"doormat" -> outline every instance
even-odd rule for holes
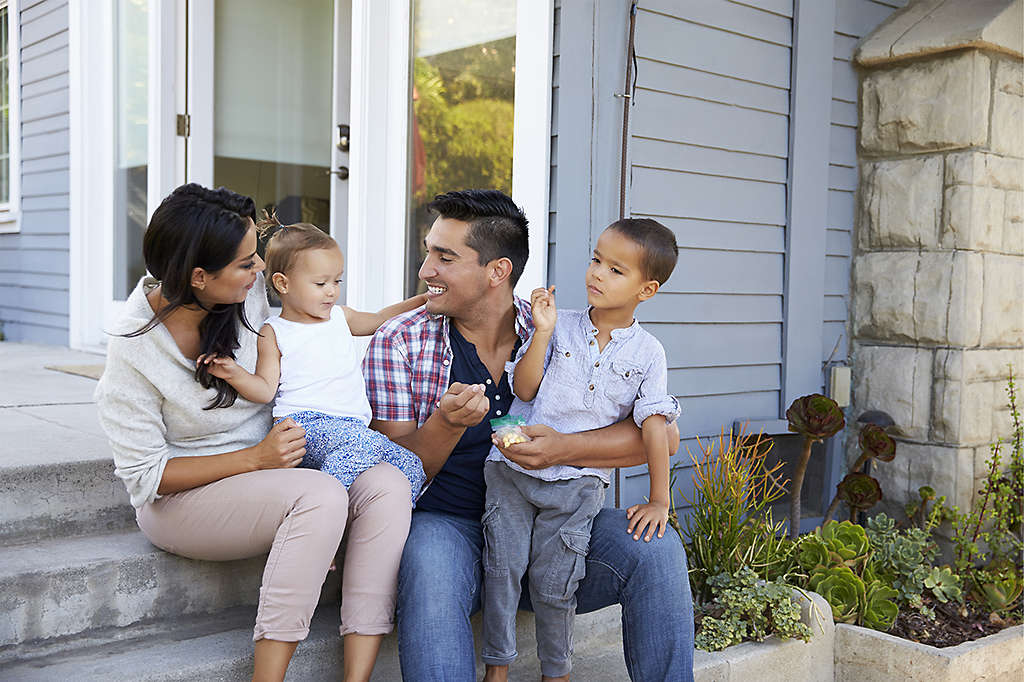
[[[90,364],[88,365],[61,365],[45,366],[45,369],[56,371],[97,380],[100,378],[104,370],[104,364]]]

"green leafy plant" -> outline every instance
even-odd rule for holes
[[[857,472],[853,472],[846,475],[837,487],[837,497],[846,503],[850,509],[851,522],[857,512],[869,509],[882,499],[882,492],[878,481],[869,475]]]
[[[972,596],[978,601],[986,604],[989,609],[996,613],[1006,613],[1015,609],[1018,605],[1024,591],[1024,579],[1019,568],[1011,561],[1003,559],[992,562],[986,569],[974,571],[971,576],[973,583]]]
[[[929,525],[924,528],[914,526],[904,529],[898,529],[894,520],[881,512],[867,521],[866,533],[871,544],[874,575],[897,591],[897,605],[914,608],[926,616],[934,618],[934,611],[925,604],[923,598],[926,588],[925,582],[931,574],[931,570],[938,553],[938,545],[932,540],[931,531],[939,521],[937,513],[931,516]]]
[[[817,529],[815,533],[800,538],[796,554],[799,565],[807,574],[806,586],[822,595],[829,602],[836,622],[853,623],[881,630],[889,630],[898,612],[898,604],[894,601],[900,594],[878,572],[873,556],[871,543],[865,529],[848,521],[830,521]]]
[[[814,443],[820,443],[836,434],[845,427],[845,418],[842,411],[832,399],[820,394],[812,394],[795,399],[786,412],[789,431],[802,435],[804,439],[803,450],[794,470],[792,486],[790,492],[791,497],[789,527],[790,539],[796,539],[799,534],[801,514],[801,496],[803,481]]]
[[[939,601],[945,603],[951,600],[961,601],[962,595],[959,576],[958,578],[947,565],[946,567],[932,567],[931,571],[925,578],[923,582],[924,587],[928,588]]]
[[[738,643],[751,640],[760,641],[772,633],[783,639],[793,638],[808,641],[812,632],[801,620],[801,609],[792,596],[792,587],[781,582],[766,582],[758,580],[757,573],[745,567],[738,570],[735,575],[721,574],[709,577],[707,582],[714,596],[700,611],[700,628],[695,639],[695,647],[709,651],[717,651]]]
[[[772,447],[771,440],[761,435],[748,437],[742,428],[738,434],[722,433],[717,441],[698,440],[699,456],[688,450],[693,463],[694,494],[691,500],[682,492],[683,498],[692,509],[682,525],[673,507],[670,522],[686,545],[694,594],[701,604],[712,597],[708,579],[720,574],[736,575],[741,568],[750,568],[760,579],[773,580],[788,573],[793,564],[793,544],[783,536],[784,522],[775,522],[771,514],[770,504],[785,493],[785,482],[774,478],[781,464],[769,468],[765,460]]]
[[[882,499],[882,492],[877,480],[860,472],[864,464],[872,458],[884,462],[890,462],[895,458],[896,442],[880,425],[868,423],[861,428],[858,440],[862,452],[851,468],[850,472],[837,487],[837,492],[830,504],[824,517],[824,523],[832,519],[841,501],[845,501],[850,507],[852,520],[856,511],[868,509]]]

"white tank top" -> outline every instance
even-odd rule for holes
[[[316,411],[334,416],[356,418],[369,425],[371,409],[367,399],[361,367],[361,354],[352,336],[342,308],[335,305],[328,321],[316,323],[296,323],[274,316],[267,320],[274,330],[281,355],[280,367],[281,374],[273,411],[274,419],[302,411]]]

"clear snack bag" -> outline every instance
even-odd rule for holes
[[[501,442],[504,447],[508,447],[513,444],[525,442],[532,440],[522,431],[521,427],[527,423],[521,416],[509,415],[489,420],[493,431]]]

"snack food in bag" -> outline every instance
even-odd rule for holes
[[[501,442],[504,447],[508,447],[513,444],[525,442],[532,440],[522,431],[521,427],[527,423],[522,417],[514,415],[506,415],[489,421],[493,431]]]

